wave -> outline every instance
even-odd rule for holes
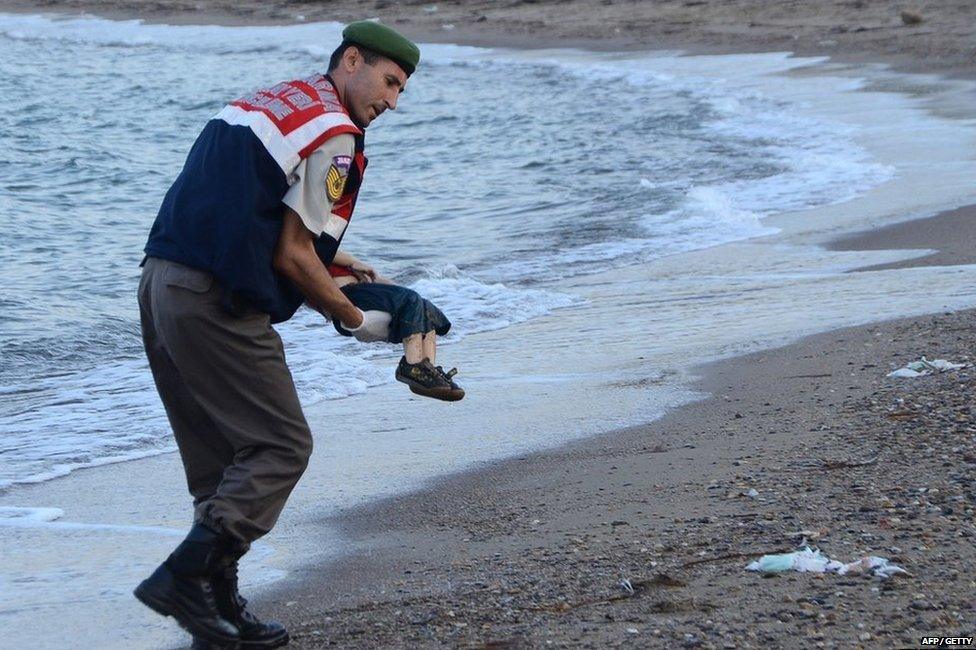
[[[189,49],[221,55],[239,55],[290,52],[321,60],[329,58],[334,46],[323,46],[322,42],[339,44],[344,24],[336,22],[317,22],[286,25],[247,26],[195,25],[176,25],[149,23],[139,20],[112,20],[91,16],[71,16],[0,13],[0,35],[13,40],[43,41],[128,49]],[[476,57],[489,50],[483,48],[445,44],[423,44],[425,64],[437,61],[443,63]]]
[[[176,450],[146,362],[141,356],[121,359],[104,349],[99,362],[85,370],[63,372],[44,378],[5,382],[3,392],[13,410],[5,414],[0,426],[0,451],[6,462],[0,470],[0,490],[15,484],[41,482],[64,476],[77,469],[133,460]],[[400,354],[399,347],[388,344],[364,344],[340,335],[316,312],[305,310],[279,328],[299,395],[306,406],[326,400],[341,399],[393,381],[394,366],[380,357]],[[427,270],[410,286],[439,305],[453,322],[452,332],[442,341],[448,345],[468,335],[511,326],[578,302],[574,296],[550,291],[515,288],[499,283],[483,283],[451,266]],[[51,352],[41,351],[42,358],[49,359]],[[78,352],[72,348],[59,354]]]
[[[472,334],[509,327],[581,302],[558,289],[567,277],[613,270],[638,262],[774,232],[762,220],[771,214],[845,200],[889,178],[892,170],[872,162],[843,125],[807,115],[767,94],[760,76],[809,62],[771,54],[740,65],[735,57],[716,59],[708,76],[692,58],[572,52],[518,52],[448,45],[423,45],[424,61],[433,73],[412,83],[419,91],[414,110],[407,106],[394,117],[404,129],[371,131],[371,145],[388,155],[412,137],[416,156],[379,156],[371,200],[379,213],[356,229],[379,251],[401,251],[393,265],[413,264],[435,250],[439,266],[402,273],[402,280],[439,305],[455,325],[443,342],[448,345]],[[26,188],[0,198],[9,214],[52,203],[44,187],[80,193],[64,210],[72,210],[72,237],[59,239],[62,286],[38,299],[48,251],[30,249],[33,233],[8,233],[19,248],[5,260],[19,273],[16,297],[0,299],[3,326],[17,336],[2,347],[0,430],[0,485],[46,480],[82,467],[171,451],[172,439],[138,343],[136,320],[121,304],[133,287],[117,281],[129,241],[106,243],[104,232],[120,228],[96,208],[126,199],[125,212],[151,220],[152,209],[141,197],[154,195],[190,137],[182,132],[217,106],[207,99],[282,71],[280,60],[297,69],[320,64],[340,37],[339,23],[241,27],[156,25],[96,18],[0,15],[0,44],[13,51],[43,50],[5,39],[49,42],[47,52],[67,52],[93,67],[64,80],[79,87],[86,102],[115,92],[114,114],[91,114],[68,142],[55,130],[40,133],[42,146],[66,148],[44,153],[48,165],[19,165],[46,177],[7,179]],[[340,336],[316,313],[306,310],[280,328],[300,396],[306,404],[352,396],[393,380],[394,346],[362,344]],[[143,104],[125,103],[129,97],[163,102],[172,124],[138,133],[156,148],[152,157],[115,140]],[[161,61],[200,62],[204,86],[191,87],[180,74],[146,83],[146,72]],[[111,260],[84,278],[74,272],[80,250],[99,250]],[[435,187],[444,175],[433,166],[435,159],[479,171]],[[573,120],[589,122],[588,141],[620,145],[609,157],[600,147],[581,148]],[[525,150],[503,144],[516,123],[523,139],[547,144]],[[80,295],[88,296],[82,321],[75,309],[69,324],[62,316]],[[531,94],[541,88],[561,103],[546,111]],[[414,184],[383,182],[384,167]],[[622,96],[629,101],[619,116],[605,109]],[[440,212],[424,198],[437,190],[443,193]],[[109,299],[119,301],[112,318],[106,316]],[[448,136],[436,142],[431,126]],[[113,197],[107,186],[128,188]],[[517,82],[507,96],[503,80]],[[143,227],[129,216],[131,232]],[[496,107],[513,104],[511,116]],[[104,57],[103,49],[127,49]]]
[[[345,397],[365,392],[368,388],[393,382],[394,367],[388,362],[377,362],[380,357],[397,357],[402,353],[399,345],[382,343],[364,344],[337,334],[331,324],[325,322],[321,315],[311,310],[304,310],[290,321],[280,326],[293,376],[304,403],[313,404],[320,401]],[[450,345],[470,335],[505,328],[580,302],[578,297],[558,292],[513,287],[500,283],[485,283],[466,275],[453,266],[446,265],[424,271],[424,276],[406,285],[436,304],[452,322],[452,332],[439,340],[439,346]]]

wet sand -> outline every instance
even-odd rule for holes
[[[282,618],[293,630],[294,647],[619,647],[914,647],[926,635],[971,634],[976,627],[976,584],[968,571],[976,562],[975,494],[971,480],[976,467],[976,426],[971,415],[973,369],[912,380],[886,379],[886,373],[922,355],[971,362],[974,310],[828,332],[783,348],[702,366],[698,388],[712,396],[648,425],[606,435],[445,480],[430,489],[355,510],[331,521],[349,539],[351,555],[337,564],[300,571],[260,603],[262,613]],[[885,556],[911,572],[893,579],[790,573],[766,579],[743,568],[763,553],[796,549],[804,537],[831,556],[848,562],[866,555]],[[620,585],[625,578],[635,590],[632,595]]]
[[[445,479],[422,491],[388,499],[323,522],[344,534],[350,552],[342,561],[300,569],[254,602],[255,611],[282,619],[293,631],[293,647],[780,647],[915,647],[925,635],[971,634],[976,627],[976,583],[968,570],[976,563],[973,477],[976,461],[970,369],[916,380],[886,380],[885,373],[922,355],[967,362],[973,350],[972,310],[828,332],[783,348],[705,365],[697,388],[711,396],[670,413],[665,419]],[[663,2],[457,2],[205,3],[122,0],[100,3],[66,1],[43,4],[0,1],[7,10],[89,11],[113,17],[138,16],[164,22],[283,22],[381,17],[414,37],[451,42],[520,46],[568,45],[603,49],[676,47],[720,51],[783,50],[893,63],[902,68],[971,76],[975,8],[962,1],[922,6],[922,24],[904,25],[899,3]],[[836,250],[933,249],[936,255],[877,268],[973,263],[973,207],[856,236],[833,244]],[[912,574],[892,579],[788,574],[766,579],[742,568],[763,553],[797,548],[803,533],[831,556],[847,561],[868,554],[887,556]]]
[[[880,250],[931,250],[936,251],[918,258],[885,264],[868,266],[857,270],[877,270],[907,268],[922,266],[946,266],[971,264],[976,250],[976,206],[965,206],[958,209],[944,212],[929,218],[913,220],[842,238],[832,243],[828,248],[839,251]]]
[[[836,0],[829,2],[785,2],[773,0],[554,0],[368,0],[291,1],[169,0],[0,0],[0,10],[36,13],[41,11],[86,12],[113,18],[138,17],[150,21],[172,23],[273,24],[335,20],[342,22],[375,17],[424,42],[441,42],[510,47],[579,47],[602,50],[639,49],[688,49],[696,51],[736,52],[790,51],[804,55],[827,55],[851,61],[886,61],[908,71],[936,72],[972,77],[976,67],[973,45],[976,34],[976,6],[966,0],[903,3],[893,0]],[[910,12],[907,23],[901,13]]]

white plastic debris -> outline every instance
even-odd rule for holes
[[[858,574],[872,572],[876,576],[884,578],[889,578],[897,574],[907,574],[907,571],[900,567],[891,563],[887,559],[875,556],[867,556],[856,561],[844,565],[838,571],[839,575],[854,574]]]
[[[782,554],[765,555],[746,566],[747,570],[769,573],[776,573],[794,570],[800,572],[806,572],[823,573],[829,571],[837,571],[844,565],[839,562],[833,561],[821,553],[818,549],[814,550],[807,546],[803,550]]]
[[[966,367],[966,363],[955,363],[942,359],[928,360],[924,356],[918,361],[912,362],[903,367],[888,374],[887,377],[904,378],[911,378],[960,369]]]
[[[872,572],[876,577],[887,578],[899,573],[908,573],[903,569],[883,558],[874,556],[867,556],[856,561],[845,564],[829,558],[818,549],[812,549],[808,545],[801,550],[783,554],[765,555],[746,566],[746,570],[768,573],[779,573],[789,571],[821,573],[855,574]]]

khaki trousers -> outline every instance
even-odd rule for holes
[[[186,473],[190,495],[194,496],[195,520],[247,543],[267,533],[274,525],[286,501],[306,467],[312,450],[312,439],[285,358],[281,339],[271,326],[268,315],[253,310],[240,317],[230,315],[221,307],[222,289],[209,273],[157,258],[147,258],[138,290],[143,340],[155,383],[172,427]]]

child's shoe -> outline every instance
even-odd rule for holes
[[[395,378],[399,381],[408,385],[411,391],[416,394],[446,401],[458,401],[464,397],[464,391],[452,381],[441,371],[434,367],[427,358],[416,364],[408,364],[403,356],[396,369]]]
[[[461,392],[463,397],[464,391],[453,379],[453,378],[458,372],[457,368],[453,368],[449,371],[445,372],[441,366],[435,366],[435,368],[449,383],[452,388],[453,389]]]

